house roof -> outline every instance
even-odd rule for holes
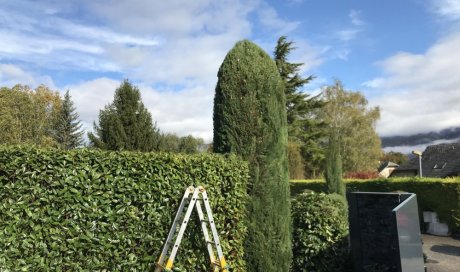
[[[379,165],[378,172],[380,172],[385,169],[385,168],[390,167],[396,168],[400,166],[399,165],[390,161],[385,161],[387,162],[383,162],[380,166]]]
[[[422,154],[422,175],[425,177],[442,177],[456,176],[460,175],[460,143],[450,143],[446,144],[441,144],[428,146]],[[406,172],[415,171],[418,175],[419,165],[419,158],[416,156],[406,163],[397,168],[395,172]]]

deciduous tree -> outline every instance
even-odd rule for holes
[[[202,138],[194,137],[191,135],[180,137],[175,134],[171,133],[162,133],[159,140],[159,145],[158,150],[161,151],[177,153],[184,153],[191,154],[200,152],[200,146],[204,145],[204,141]]]
[[[41,85],[34,89],[18,84],[12,88],[4,87],[0,88],[0,143],[17,144],[34,144],[40,146],[52,146],[56,144],[51,135],[51,130],[55,120],[61,107],[61,99],[58,92],[53,91],[44,85]]]
[[[407,155],[404,154],[400,152],[390,151],[388,152],[383,154],[383,156],[379,159],[383,162],[385,162],[389,161],[395,163],[399,165],[403,164],[409,160]]]
[[[378,165],[379,159],[382,155],[381,146],[381,142],[375,130],[376,123],[380,116],[380,112],[378,107],[369,107],[366,99],[360,92],[349,91],[345,90],[341,82],[337,80],[334,85],[323,88],[323,94],[326,104],[322,112],[322,117],[328,125],[328,135],[337,134],[340,147],[340,152],[343,162],[343,168],[344,172],[358,172],[374,170]]]

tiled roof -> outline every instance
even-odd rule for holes
[[[451,143],[447,144],[441,144],[428,146],[422,155],[422,176],[427,177],[442,177],[456,176],[460,175],[460,143]],[[399,172],[409,172],[414,169],[418,175],[419,163],[419,158],[416,156],[406,163],[402,165],[393,172],[395,176]]]

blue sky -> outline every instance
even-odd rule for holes
[[[271,54],[279,36],[285,35],[299,47],[291,56],[292,61],[305,63],[302,72],[306,75],[314,74],[317,78],[303,90],[310,93],[318,93],[323,86],[339,78],[347,89],[360,91],[368,98],[370,105],[381,107],[381,118],[376,127],[380,135],[405,135],[460,126],[460,60],[458,53],[460,46],[460,0],[367,0],[288,0],[284,1],[242,0],[211,1],[207,0],[182,1],[122,0],[68,0],[16,1],[0,0],[0,86],[11,86],[18,83],[34,86],[42,83],[62,92],[69,89],[86,130],[90,130],[101,108],[112,101],[114,91],[124,78],[128,78],[140,88],[144,102],[162,131],[202,137],[209,142],[212,138],[212,103],[217,71],[228,50],[239,40],[246,38],[255,42]]]

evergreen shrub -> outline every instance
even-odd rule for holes
[[[288,138],[284,87],[275,63],[267,53],[250,41],[244,40],[239,42],[230,50],[219,69],[214,102],[213,122],[214,128],[213,148],[215,153],[234,153],[240,156],[249,163],[250,182],[247,187],[250,200],[247,206],[248,214],[248,237],[245,242],[245,259],[250,272],[288,272],[292,258],[289,179],[287,152]]]
[[[450,229],[454,232],[460,232],[460,220],[455,219],[460,217],[460,178],[450,178],[446,179],[436,178],[414,178],[396,178],[382,179],[360,180],[345,180],[347,191],[380,192],[392,192],[401,191],[415,193],[417,196],[419,211],[419,216],[422,224],[422,211],[433,211],[437,213],[441,221],[449,225]],[[326,183],[322,180],[298,180],[296,181],[291,181],[291,195],[294,196],[307,189],[317,192],[326,192]]]
[[[248,166],[234,156],[224,156],[208,154],[190,155],[159,153],[112,152],[83,149],[68,151],[52,149],[45,150],[30,147],[0,146],[0,271],[146,271],[158,258],[181,199],[187,187],[202,185],[207,189],[225,257],[234,271],[246,271],[243,244],[247,236],[246,213]],[[175,263],[175,267],[188,271],[206,271],[209,265],[204,238],[195,219],[188,226]],[[193,218],[197,218],[195,210]]]
[[[291,271],[309,271],[324,272],[347,271],[348,267],[348,217],[347,204],[345,198],[336,194],[330,194],[316,193],[309,191],[297,195],[292,203],[293,233],[293,259]]]

